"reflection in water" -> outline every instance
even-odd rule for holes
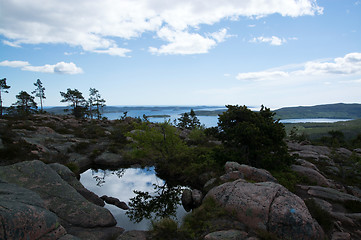
[[[115,175],[119,178],[120,178],[124,175],[125,169],[121,169],[123,168],[113,171],[101,170],[98,169],[92,170],[93,179],[94,178],[97,184],[96,185],[100,187],[105,183],[105,179],[108,174],[109,177],[109,174]],[[98,174],[100,175],[97,175]]]
[[[186,213],[179,202],[181,187],[169,188],[164,181],[156,176],[153,168],[142,169],[138,168],[129,168],[127,169],[119,169],[115,171],[107,170],[88,170],[81,174],[80,181],[86,188],[100,196],[105,195],[118,198],[121,201],[126,202],[131,209],[127,211],[123,210],[107,203],[105,207],[109,209],[117,220],[117,226],[130,230],[148,230],[150,223],[150,219],[154,219],[158,217],[174,216],[179,222]]]
[[[166,183],[160,186],[153,183],[154,189],[154,195],[152,195],[148,192],[136,191],[133,192],[137,194],[137,196],[131,199],[129,204],[130,208],[126,213],[129,218],[133,221],[137,223],[143,220],[144,218],[149,219],[159,219],[167,217],[175,217],[178,204],[180,204],[180,197],[182,189],[179,186],[175,187],[168,187]]]

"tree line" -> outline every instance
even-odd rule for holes
[[[64,98],[60,101],[69,103],[71,110],[71,114],[78,118],[83,118],[88,117],[92,119],[102,119],[102,110],[105,105],[105,100],[101,96],[98,90],[94,88],[89,88],[89,96],[86,100],[83,95],[80,91],[76,89],[72,89],[68,88],[66,92],[60,92],[60,95]],[[34,83],[35,89],[31,94],[25,91],[20,91],[18,95],[16,95],[17,101],[5,110],[8,115],[15,115],[26,116],[30,114],[37,113],[44,113],[43,104],[44,99],[46,99],[45,92],[45,88],[42,83],[40,79],[36,79],[38,80]],[[8,93],[11,86],[7,85],[7,78],[0,79],[0,116],[3,116],[4,110],[2,99],[4,93]],[[38,105],[35,100],[36,96],[39,100],[40,106],[40,110],[38,109]],[[68,109],[64,110],[68,112]]]

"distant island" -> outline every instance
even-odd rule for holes
[[[330,104],[311,106],[286,107],[274,110],[275,114],[276,112],[275,119],[294,119],[317,118],[345,119],[361,119],[361,104],[352,104],[339,103],[335,104]],[[194,112],[199,116],[217,116],[221,114],[228,109],[218,109],[213,111],[207,111],[199,110]]]
[[[168,118],[172,116],[168,115],[148,115],[145,117],[150,118]]]
[[[352,104],[338,103],[336,104],[330,104],[311,106],[286,107],[273,111],[277,114],[275,115],[276,119],[293,119],[316,118],[320,118],[343,119],[361,119],[361,104]]]

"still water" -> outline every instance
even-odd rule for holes
[[[279,121],[282,123],[333,123],[343,121],[349,121],[353,119],[339,119],[321,118],[311,118],[309,119],[284,119]]]
[[[154,188],[154,184],[158,186],[164,186],[164,181],[156,176],[154,168],[128,168],[126,169],[110,170],[90,169],[81,174],[80,181],[84,186],[84,187],[98,195],[99,197],[105,195],[117,198],[129,205],[130,199],[136,196],[134,190],[145,192],[149,192],[151,196],[157,195]],[[117,221],[117,226],[121,227],[127,230],[148,230],[151,222],[149,219],[144,219],[138,223],[135,223],[131,221],[126,213],[127,211],[106,203],[105,207],[110,210]],[[181,204],[175,204],[175,214],[174,218],[180,223],[186,212]]]
[[[189,113],[191,109],[198,110],[212,111],[222,109],[227,110],[223,107],[144,107],[140,109],[130,107],[126,109],[127,113],[127,116],[134,117],[138,117],[142,118],[144,114],[145,116],[163,115],[168,115],[171,117],[153,117],[148,119],[152,122],[160,122],[169,121],[172,123],[176,120],[181,117],[181,114],[187,112]],[[310,118],[306,119],[281,119],[280,122],[283,123],[332,123],[342,121],[348,121],[353,119],[341,119],[319,118]],[[207,128],[217,126],[218,120],[218,116],[197,116],[201,123],[203,125]],[[112,112],[110,113],[103,113],[104,116],[111,120],[119,119],[125,114],[122,112]],[[252,110],[258,110],[253,108]]]

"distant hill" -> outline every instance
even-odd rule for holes
[[[331,104],[311,106],[288,107],[279,109],[274,111],[276,113],[275,118],[280,119],[288,119],[311,118],[322,118],[345,119],[361,119],[361,104],[349,104],[339,103],[337,104]]]

